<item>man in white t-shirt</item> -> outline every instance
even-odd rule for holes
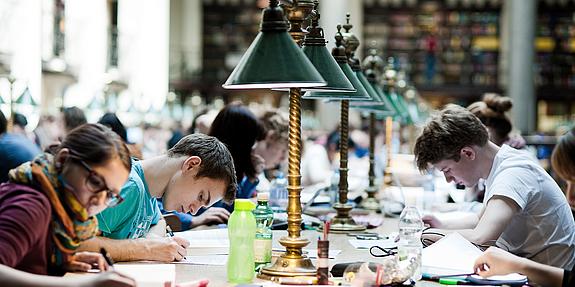
[[[537,163],[523,153],[503,144],[501,148],[488,140],[487,130],[475,116],[463,108],[455,105],[449,105],[438,114],[432,117],[417,140],[414,151],[419,170],[424,170],[433,167],[442,171],[448,182],[452,181],[472,188],[481,179],[485,179],[486,190],[485,205],[480,214],[449,221],[440,221],[432,216],[424,217],[424,221],[433,227],[457,232],[476,244],[493,245],[538,262],[562,268],[571,269],[575,263],[575,224],[568,204],[558,185],[554,181]],[[426,236],[435,241],[438,236]]]

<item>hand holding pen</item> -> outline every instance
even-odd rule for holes
[[[177,253],[171,253],[175,255],[172,261],[180,261],[184,259],[187,254],[186,248],[189,246],[189,242],[186,239],[178,237],[175,237],[173,232],[170,226],[166,224],[166,233],[167,237],[177,246],[175,246]]]

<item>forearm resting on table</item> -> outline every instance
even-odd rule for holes
[[[100,252],[100,248],[105,248],[114,261],[126,261],[147,260],[151,260],[151,253],[145,241],[148,240],[144,238],[138,239],[122,239],[124,240],[112,239],[98,236],[83,242],[78,249],[78,251],[85,251]]]
[[[474,213],[470,213],[457,219],[443,220],[441,228],[444,229],[471,229],[477,226],[479,219],[478,215]]]
[[[534,282],[543,286],[562,286],[563,274],[564,270],[559,268],[535,262],[526,258],[522,258],[520,266],[518,273],[524,274],[528,277],[530,282]]]
[[[489,200],[476,225],[470,228],[466,228],[450,230],[437,230],[441,233],[452,232],[457,232],[459,233],[468,240],[476,244],[485,245],[492,245],[501,235],[514,215],[518,212],[519,208],[512,200],[501,196],[495,196]]]
[[[14,269],[4,265],[0,265],[0,283],[5,287],[10,287],[14,286],[23,287],[33,286],[36,287],[40,286],[44,287],[81,286],[84,280],[51,276],[39,275],[29,273]]]

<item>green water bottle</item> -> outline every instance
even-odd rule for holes
[[[255,274],[254,269],[255,265],[254,260],[254,242],[256,231],[256,221],[252,211],[256,205],[248,199],[235,199],[234,210],[229,219],[228,224],[228,232],[230,245],[229,254],[227,265],[227,271],[228,281],[232,283],[238,284],[251,283]]]
[[[271,229],[273,222],[274,214],[268,203],[269,197],[269,193],[265,192],[259,192],[257,195],[257,206],[253,211],[256,221],[256,230],[254,246],[254,258],[256,271],[267,264],[271,262],[272,256],[272,238],[273,234]]]

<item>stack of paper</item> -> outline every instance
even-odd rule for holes
[[[114,264],[114,270],[118,272],[126,275],[136,280],[137,286],[144,287],[158,287],[171,286],[171,284],[175,282],[175,266],[171,264]],[[166,285],[168,281],[170,285]]]
[[[422,258],[422,273],[433,275],[471,274],[475,272],[474,268],[474,261],[483,253],[478,248],[458,233],[451,233],[432,245],[423,249]],[[489,280],[523,280],[527,277],[516,273],[512,273],[504,276],[494,276],[485,278]],[[476,275],[473,275],[478,278],[482,278]]]
[[[455,274],[474,273],[473,267],[475,261],[483,252],[480,250],[458,233],[451,233],[432,245],[423,249],[422,258],[422,272],[435,275],[446,275]]]
[[[184,238],[190,242],[189,248],[228,248],[229,246],[228,229],[211,229],[209,230],[197,230],[199,231],[192,230],[181,232],[175,233],[175,236]]]

